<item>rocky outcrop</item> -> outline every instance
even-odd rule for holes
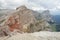
[[[11,32],[12,31],[16,30],[16,29],[21,31],[24,32],[29,32],[26,30],[30,30],[28,29],[29,27],[27,26],[31,23],[35,23],[36,20],[32,13],[34,13],[32,11],[24,6],[20,6],[22,7],[18,7],[15,12],[11,13],[8,17],[7,21],[5,22],[5,26],[6,24],[9,28]]]
[[[27,24],[34,23],[36,19],[35,18],[33,15],[34,12],[31,12],[33,11],[24,6],[21,6],[17,8],[17,12],[15,13],[18,13],[20,16],[20,21],[22,24],[23,25]]]

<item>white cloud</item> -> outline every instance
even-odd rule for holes
[[[3,4],[5,8],[10,8],[9,7],[9,6],[14,8],[20,5],[24,4],[30,6],[31,6],[31,9],[34,5],[34,7],[38,7],[42,6],[44,8],[51,9],[60,5],[60,4],[59,0],[0,0],[0,1],[2,4],[2,6]],[[5,7],[5,6],[6,6],[7,7]]]
[[[60,9],[60,5],[56,7],[58,8],[56,9]]]
[[[37,7],[39,4],[39,7],[37,9],[39,8],[40,10],[40,8],[44,10],[45,9],[47,9],[51,11],[51,14],[56,14],[60,14],[60,4],[60,0],[32,0],[34,1],[31,0],[31,2],[35,3]],[[36,9],[36,8],[35,7],[35,9]],[[59,13],[58,13],[58,12],[59,12]]]
[[[27,0],[0,0],[1,6],[0,4],[0,8],[15,8],[19,6],[27,3]]]
[[[38,11],[41,10],[48,10],[46,8],[42,7],[32,7],[32,10]]]
[[[21,5],[25,5],[24,4],[30,8],[30,9],[37,10],[43,10],[50,9],[48,10],[53,11],[60,10],[60,0],[0,0],[0,8],[15,8]]]
[[[59,6],[59,0],[34,0],[32,1],[31,2],[37,3],[35,4],[40,5],[46,8],[50,9],[56,7],[58,4]]]

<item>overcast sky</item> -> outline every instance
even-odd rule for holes
[[[59,16],[60,12],[60,0],[0,0],[0,8],[4,8],[9,9],[7,8],[14,9],[19,6],[24,5],[25,5],[30,8],[34,10],[46,10],[47,9],[51,11],[51,13],[57,15],[58,14]]]

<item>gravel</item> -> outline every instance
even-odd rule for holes
[[[41,32],[29,33],[24,33],[22,34],[18,33],[14,33],[14,35],[4,37],[0,37],[0,40],[60,40],[60,32],[53,32],[41,31]]]

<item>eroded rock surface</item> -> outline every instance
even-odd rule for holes
[[[12,37],[6,36],[8,37],[3,37],[3,39],[1,37],[0,40],[59,40],[60,40],[60,32],[53,32],[41,31],[41,32],[29,33],[19,34],[21,33],[15,33],[17,34],[10,36]]]

